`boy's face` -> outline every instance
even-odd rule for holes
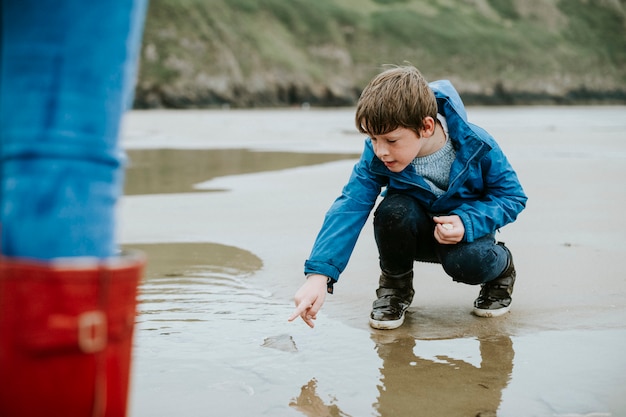
[[[372,136],[371,139],[376,156],[381,160],[390,171],[395,172],[400,172],[405,169],[422,150],[424,139],[423,134],[421,137],[414,131],[405,127],[400,127],[383,135]]]

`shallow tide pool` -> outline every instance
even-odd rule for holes
[[[365,227],[352,259],[333,296],[329,297],[314,329],[285,321],[292,309],[291,296],[300,284],[302,265],[324,213],[345,182],[363,141],[351,131],[351,110],[234,112],[132,112],[125,131],[130,160],[120,230],[123,245],[145,251],[149,263],[140,290],[130,401],[130,417],[193,416],[347,416],[414,417],[427,416],[614,417],[626,415],[626,281],[619,263],[626,253],[623,216],[600,221],[626,202],[626,190],[620,182],[626,171],[626,107],[596,108],[516,108],[470,109],[469,114],[500,136],[530,196],[528,212],[501,234],[515,250],[519,276],[512,313],[500,319],[478,319],[469,313],[477,289],[453,283],[435,266],[417,266],[416,297],[403,326],[396,331],[375,331],[366,325],[378,271],[370,230]],[[328,131],[318,144],[308,135],[297,145],[285,145],[283,135],[303,127]],[[584,116],[598,126],[583,138],[571,124]],[[226,150],[203,138],[233,134]],[[256,147],[251,145],[245,131],[248,124],[261,134]],[[335,146],[338,137],[348,142]]]

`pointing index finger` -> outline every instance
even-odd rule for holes
[[[302,301],[296,308],[288,319],[288,321],[292,321],[303,314],[304,312],[310,308],[310,304],[308,304],[304,301]]]

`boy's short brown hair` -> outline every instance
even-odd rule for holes
[[[437,114],[437,106],[436,99],[432,90],[420,72],[414,66],[398,66],[384,71],[371,80],[363,91],[357,104],[355,120],[357,128],[360,132],[372,136],[385,134],[399,127],[411,129],[419,135],[423,127],[423,121],[425,117],[430,116],[436,120]]]

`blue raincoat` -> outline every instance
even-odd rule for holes
[[[383,189],[391,190],[413,196],[433,215],[459,215],[465,227],[464,241],[469,242],[494,232],[501,227],[514,221],[525,207],[527,198],[515,172],[504,154],[492,136],[483,129],[468,122],[466,112],[460,96],[449,81],[443,80],[430,83],[436,97],[439,113],[446,117],[450,138],[456,151],[456,158],[451,167],[449,187],[445,193],[437,198],[421,175],[416,174],[412,164],[397,174],[391,171],[376,157],[370,138],[366,139],[363,153],[353,169],[350,179],[327,213],[309,258],[305,263],[305,274],[322,274],[336,281],[347,265],[361,230]]]

